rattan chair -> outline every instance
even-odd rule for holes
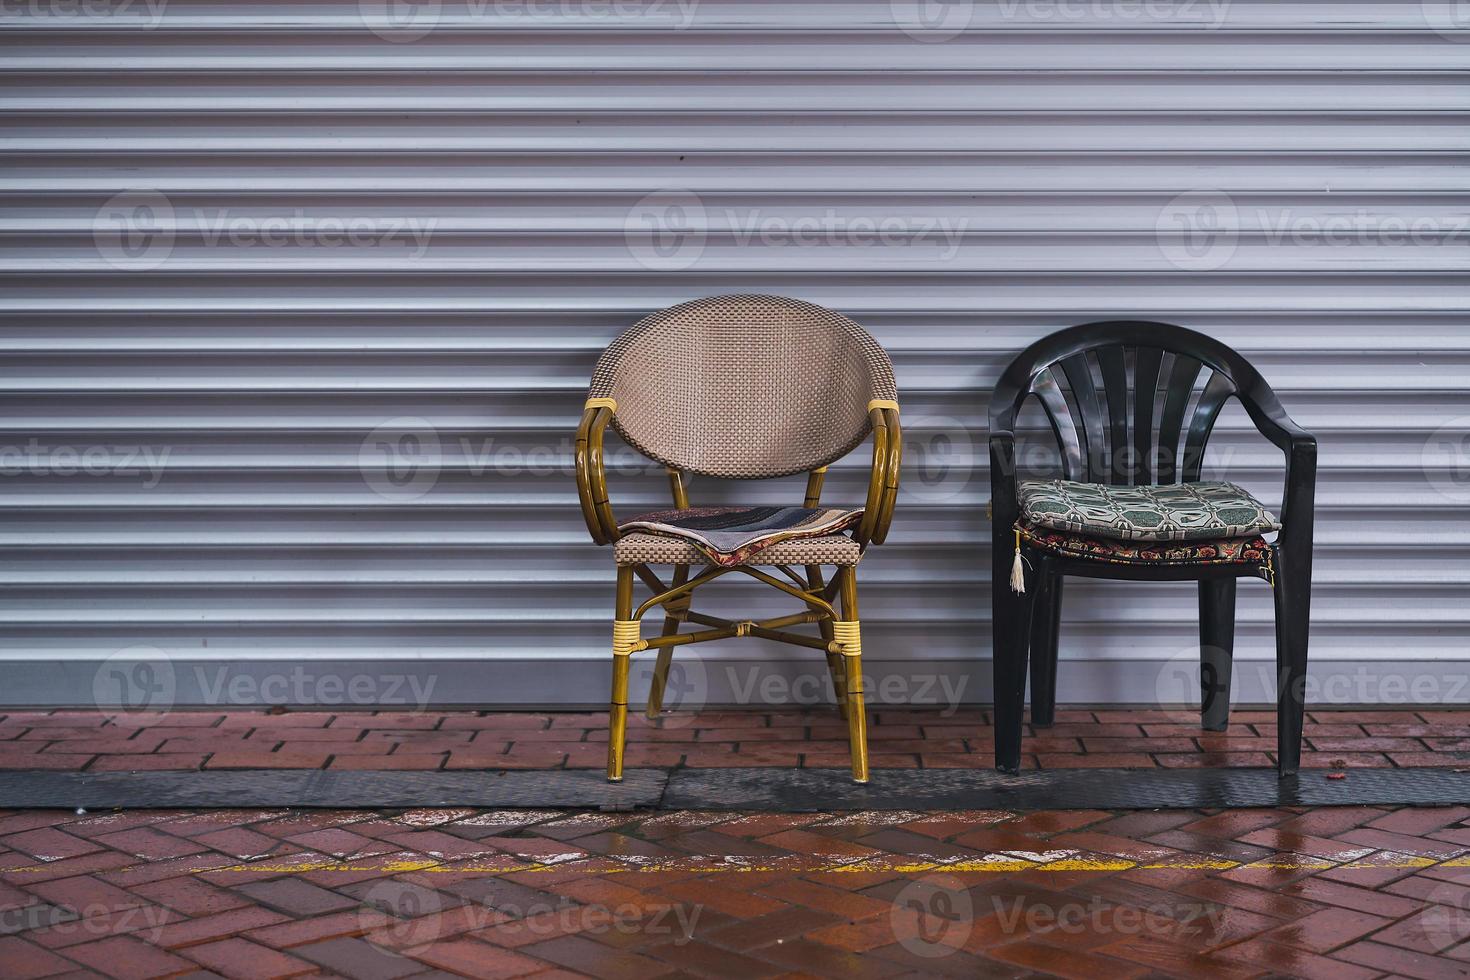
[[[1317,446],[1314,437],[1291,420],[1260,373],[1235,351],[1204,335],[1168,323],[1107,320],[1074,327],[1041,339],[1019,355],[1004,372],[991,400],[989,440],[993,515],[993,617],[996,767],[1010,773],[1019,768],[1029,651],[1033,727],[1048,727],[1054,719],[1059,621],[1064,576],[1198,583],[1201,650],[1201,722],[1204,729],[1218,732],[1227,728],[1237,580],[1250,576],[1273,585],[1276,617],[1278,770],[1285,776],[1298,770],[1307,660]],[[1201,470],[1206,445],[1225,402],[1237,398],[1258,430],[1285,453],[1285,486],[1279,523],[1243,490],[1230,484],[1212,484],[1236,495],[1218,514],[1249,515],[1251,532],[1214,535],[1205,506],[1163,503],[1205,493]],[[1074,482],[1058,496],[1046,486],[1018,484],[1014,431],[1018,410],[1033,394],[1042,405],[1060,448],[1065,479]],[[1137,519],[1173,521],[1198,520],[1198,537],[1184,531],[1170,541],[1136,528]],[[1280,526],[1273,544],[1261,537],[1268,523]],[[1028,522],[1021,504],[1041,500]],[[1118,523],[1101,533],[1087,528],[1114,520]],[[1075,519],[1080,523],[1060,533],[1052,529]],[[1073,509],[1079,488],[1086,502]]]
[[[658,650],[647,706],[648,718],[659,714],[674,646],[742,636],[759,637],[823,651],[848,726],[853,780],[866,783],[868,774],[856,567],[867,547],[885,541],[898,489],[901,446],[896,388],[890,359],[870,335],[849,319],[810,303],[770,296],[732,295],[679,304],[644,319],[615,341],[597,363],[576,440],[576,477],[583,515],[595,543],[613,545],[617,576],[607,776],[614,781],[622,779],[631,654]],[[873,435],[872,466],[863,516],[853,532],[778,542],[734,567],[715,566],[686,541],[644,533],[621,533],[609,501],[602,444],[609,422],[629,445],[667,468],[675,508],[689,508],[685,473],[725,479],[761,479],[808,473],[804,507],[817,508],[827,467]],[[691,593],[730,572],[741,573],[799,600],[805,611],[779,618],[736,622],[691,610]],[[661,635],[643,639],[640,625],[644,615],[661,606],[664,616]],[[634,606],[634,576],[651,588],[652,597]],[[648,566],[672,565],[672,581],[666,584]],[[806,635],[787,628],[801,623],[817,625],[819,636]],[[836,567],[831,583],[824,582],[823,565]],[[774,566],[784,579],[754,565]],[[679,632],[686,622],[704,629]]]

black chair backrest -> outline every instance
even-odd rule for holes
[[[1198,481],[1208,438],[1227,399],[1236,395],[1253,415],[1279,405],[1260,375],[1238,353],[1202,334],[1166,323],[1143,321],[1101,321],[1067,329],[1040,340],[1016,358],[1003,374],[991,404],[991,431],[1013,431],[1016,415],[1027,396],[1037,395],[1059,442],[1065,479],[1123,486]]]

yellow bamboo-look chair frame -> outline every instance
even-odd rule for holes
[[[659,716],[675,646],[751,636],[824,651],[840,711],[848,725],[853,780],[862,783],[869,779],[856,564],[839,564],[831,581],[826,581],[821,564],[773,566],[786,580],[751,565],[713,566],[691,577],[691,564],[675,564],[671,582],[665,583],[645,562],[620,564],[617,570],[607,776],[612,782],[622,779],[632,654],[648,650],[658,650],[646,711],[650,720]],[[828,317],[857,333],[861,357],[875,364],[861,437],[871,431],[873,448],[864,517],[852,535],[860,551],[887,539],[897,496],[902,453],[899,410],[888,357],[858,326],[816,306],[773,297],[733,296],[686,303],[640,323],[627,337],[658,317],[686,318],[708,312],[726,316],[754,309],[757,321],[785,315]],[[575,472],[582,514],[594,542],[611,545],[621,537],[608,490],[604,459],[604,438],[609,424],[618,425],[618,401],[595,382],[578,427],[575,446]],[[805,611],[769,619],[737,621],[700,613],[690,607],[694,591],[732,572],[746,575],[802,602]],[[819,506],[829,459],[807,470],[804,507]],[[670,464],[667,469],[674,507],[690,507],[684,469]],[[643,617],[659,606],[665,615],[660,636],[643,638],[641,628]],[[634,577],[646,583],[652,596],[635,606]],[[819,636],[804,635],[787,627],[815,623]],[[724,476],[719,466],[701,465],[692,471]],[[657,459],[665,454],[652,451],[624,433],[629,442]],[[681,633],[685,623],[707,628]],[[837,457],[852,449],[844,443]]]

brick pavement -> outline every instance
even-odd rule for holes
[[[100,813],[0,810],[0,977],[587,976],[1126,976],[1470,977],[1470,806],[1108,812],[628,813],[430,809],[404,811],[213,810]],[[174,712],[159,717],[13,712],[0,719],[6,768],[208,768],[262,758],[277,766],[469,766],[482,755],[526,765],[600,765],[599,715]],[[1228,736],[1209,736],[1161,712],[1068,711],[1032,745],[1034,765],[1173,765],[1266,764],[1270,753],[1269,715],[1240,711]],[[778,764],[832,765],[838,728],[823,711],[768,713],[711,712],[634,733],[643,764]],[[1470,734],[1470,712],[1315,712],[1308,733],[1318,765],[1455,765]],[[874,718],[875,752],[889,765],[984,765],[989,742],[981,711],[950,716],[883,710]]]
[[[279,714],[245,711],[176,711],[152,714],[14,711],[0,715],[0,768],[105,771],[284,768],[368,769],[599,768],[606,764],[605,712],[545,713],[293,711]],[[1032,768],[1238,766],[1274,765],[1275,712],[1239,710],[1227,733],[1205,734],[1188,714],[1158,710],[1069,710],[1059,710],[1054,727],[1027,733],[1023,764]],[[655,725],[636,715],[630,722],[627,765],[656,767],[847,766],[846,727],[829,707],[786,711],[710,711],[694,714],[672,713]],[[1311,711],[1306,724],[1303,765],[1310,768],[1456,766],[1470,760],[1470,711]],[[950,711],[884,708],[873,712],[869,733],[874,768],[989,767],[993,744],[989,713],[975,708]]]

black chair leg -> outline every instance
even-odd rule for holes
[[[1199,581],[1199,594],[1201,665],[1201,725],[1207,731],[1225,731],[1228,726],[1230,707],[1237,580],[1229,578]]]
[[[1275,604],[1278,692],[1277,717],[1278,743],[1278,770],[1280,777],[1295,774],[1299,768],[1304,716],[1311,583],[1280,549],[1275,550]]]
[[[1009,773],[1019,773],[1024,714],[1027,664],[1028,597],[1011,592],[1009,581],[1011,551],[1006,550],[1004,562],[996,561],[992,587],[993,676],[995,763],[997,769]],[[1034,576],[1028,575],[1028,587],[1032,587]]]
[[[1060,615],[1064,577],[1055,571],[1055,561],[1049,558],[1040,558],[1035,569],[1036,586],[1031,611],[1029,654],[1031,704],[1031,722],[1034,727],[1049,727],[1055,723],[1055,708]]]

